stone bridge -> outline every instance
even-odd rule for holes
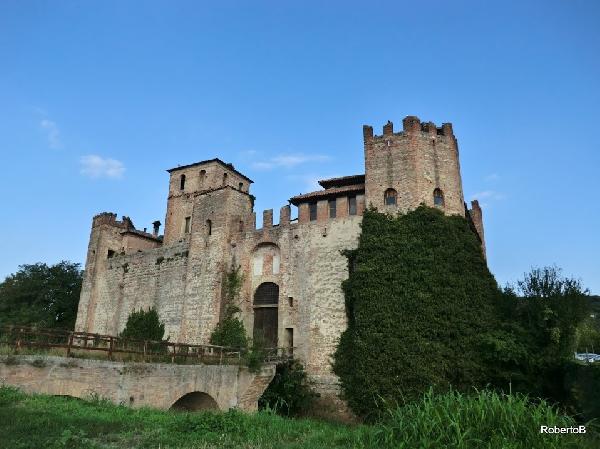
[[[275,375],[275,365],[264,365],[259,373],[251,373],[247,368],[235,365],[188,365],[149,363],[135,363],[34,355],[0,356],[0,383],[16,386],[29,393],[41,393],[53,395],[62,395],[84,398],[96,395],[116,403],[136,407],[150,407],[162,409],[176,409],[195,410],[212,409],[225,410],[236,408],[246,411],[257,411],[257,401]]]

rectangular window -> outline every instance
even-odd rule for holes
[[[186,234],[190,232],[191,217],[185,217],[185,226],[184,231]]]
[[[348,201],[349,215],[357,215],[357,208],[356,197],[354,196],[350,196],[352,197],[348,197]]]
[[[288,355],[293,355],[294,337],[294,332],[293,328],[286,328],[285,331],[285,345],[287,349],[288,347]]]
[[[328,204],[329,206],[329,217],[331,218],[335,218],[336,216],[336,199],[332,199],[334,200],[329,200]]]
[[[309,206],[309,217],[310,221],[314,221],[317,220],[317,203],[310,203]]]

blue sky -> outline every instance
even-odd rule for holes
[[[164,222],[169,167],[215,157],[229,161],[255,181],[256,210],[279,209],[291,196],[312,189],[317,178],[363,172],[362,124],[372,124],[377,131],[389,118],[400,128],[402,117],[415,114],[425,121],[452,122],[460,147],[465,198],[478,197],[483,205],[490,268],[501,285],[518,278],[531,267],[556,264],[600,295],[600,210],[598,180],[600,173],[600,3],[596,1],[536,1],[321,2],[53,1],[0,1],[0,152],[1,158],[0,279],[22,264],[35,262],[84,261],[92,216],[102,210],[130,216],[138,228],[149,227],[156,218]]]

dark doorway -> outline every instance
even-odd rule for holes
[[[270,348],[277,347],[278,315],[278,308],[270,307],[267,308],[264,307],[260,308],[255,308],[254,313],[254,328],[253,337],[256,342],[264,342],[265,346]]]
[[[277,347],[278,335],[278,305],[279,289],[278,285],[270,282],[267,282],[260,285],[257,289],[254,295],[254,322],[253,337],[255,342],[261,343],[270,348]]]

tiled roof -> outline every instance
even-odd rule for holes
[[[333,187],[339,187],[352,185],[359,184],[364,184],[365,180],[365,174],[357,174],[359,175],[354,175],[332,178],[321,180],[317,182],[326,189]]]
[[[312,200],[322,199],[329,198],[334,198],[345,194],[352,193],[356,194],[360,193],[364,193],[364,184],[356,184],[348,186],[335,187],[324,190],[317,191],[299,195],[292,197],[289,201],[294,205],[298,205],[305,202]]]
[[[225,163],[225,162],[218,158],[213,158],[215,159],[211,159],[198,162],[182,166],[180,166],[167,170],[169,173],[180,170],[209,163],[214,162],[221,164],[224,167],[232,171],[245,179],[251,183],[254,182],[249,178],[234,168],[233,164],[229,163]]]
[[[127,234],[129,233],[142,237],[157,241],[163,241],[160,238],[149,233],[134,229],[127,229],[129,230],[122,231],[121,234]]]

